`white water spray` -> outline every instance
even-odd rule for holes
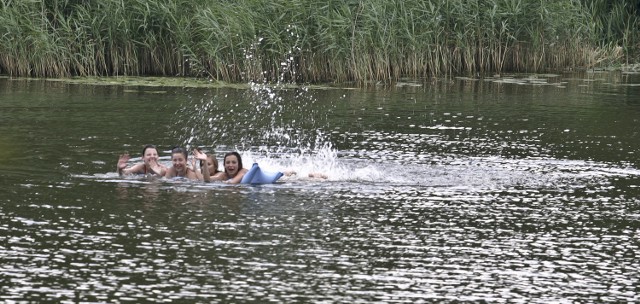
[[[244,52],[248,62],[245,73],[246,77],[259,75],[248,80],[249,90],[238,90],[224,89],[225,94],[217,94],[216,89],[203,93],[191,92],[181,109],[176,112],[177,124],[183,126],[175,131],[174,137],[179,138],[179,143],[188,148],[195,147],[203,147],[210,152],[214,151],[220,161],[224,152],[239,151],[243,156],[243,162],[246,168],[255,161],[265,168],[283,171],[296,171],[295,176],[306,176],[313,172],[339,172],[337,153],[332,149],[327,130],[326,116],[334,109],[327,107],[317,107],[316,99],[307,87],[295,83],[297,69],[296,56],[300,49],[294,46],[288,53],[284,54],[280,66],[280,72],[275,83],[267,81],[266,72],[255,73],[262,61],[257,51],[262,38],[257,38],[252,47]],[[292,39],[297,39],[295,27],[291,26],[286,29]]]

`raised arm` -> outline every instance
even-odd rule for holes
[[[202,172],[199,177],[197,173],[200,173],[195,170],[195,162],[194,165],[194,170],[199,179],[201,178],[206,182],[210,182],[211,180],[210,174],[207,164],[206,166],[207,157],[206,153],[203,152],[198,149],[193,149],[193,155],[195,159],[202,161],[204,161],[205,165],[201,166]]]
[[[117,171],[120,176],[129,172],[126,171],[127,163],[129,161],[130,157],[128,154],[129,153],[125,153],[121,155],[120,154],[119,159],[117,165]]]

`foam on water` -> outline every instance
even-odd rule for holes
[[[346,183],[342,186],[359,188],[364,181],[370,189],[385,188],[392,185],[399,186],[448,188],[473,192],[482,191],[499,191],[513,189],[537,189],[569,191],[576,189],[605,189],[616,177],[640,177],[640,170],[634,168],[590,161],[549,159],[545,158],[510,159],[497,156],[479,157],[432,158],[431,163],[410,160],[379,162],[350,156],[327,145],[311,153],[268,153],[248,150],[240,151],[245,169],[255,162],[259,164],[263,170],[290,173],[281,179],[278,183],[302,186],[309,182],[325,182],[335,186],[335,182]],[[150,182],[157,182],[158,178],[120,177],[115,173],[88,175],[75,175],[77,177],[102,180],[108,182],[123,182],[133,184],[144,184]],[[168,187],[173,187],[176,183],[201,189],[202,183],[161,179],[166,182]],[[160,161],[167,166],[172,166],[168,156],[161,156]],[[216,156],[221,164],[223,154],[227,151],[217,151]],[[139,162],[140,158],[132,158],[131,163]],[[320,174],[324,175],[327,179],[316,177]],[[211,183],[214,187],[219,183]],[[200,169],[196,163],[196,170]]]

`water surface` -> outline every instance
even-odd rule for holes
[[[102,302],[375,302],[406,303],[444,301],[545,303],[554,302],[638,302],[640,216],[638,147],[640,142],[640,77],[634,74],[590,73],[561,75],[524,75],[494,79],[454,79],[369,88],[284,88],[256,85],[249,89],[214,89],[95,86],[54,82],[0,79],[0,297],[1,301]],[[169,164],[167,151],[174,145],[200,146],[220,157],[227,151],[241,150],[246,166],[256,161],[268,169],[298,171],[274,185],[239,186],[116,176],[114,172],[118,155],[127,150],[136,157],[147,142],[159,145],[164,161]],[[328,180],[307,178],[308,172],[326,172]]]

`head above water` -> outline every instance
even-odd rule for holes
[[[187,150],[181,147],[174,147],[171,151],[171,160],[177,176],[186,176],[188,169],[188,155]]]
[[[148,144],[143,147],[142,154],[142,158],[145,163],[149,162],[152,159],[158,160],[158,154],[157,149],[155,145]]]
[[[142,152],[142,157],[144,157],[148,149],[152,149],[157,151],[157,150],[156,146],[151,144],[148,144],[144,146]]]
[[[243,167],[242,160],[240,154],[237,152],[229,152],[225,154],[224,158],[223,163],[225,170],[226,173],[231,176],[235,176]],[[237,161],[237,165],[233,170],[229,170],[228,167],[234,167],[232,166],[227,166],[229,165],[233,165],[233,161]]]
[[[172,159],[175,154],[181,154],[185,157],[183,158],[186,159],[188,158],[188,153],[186,149],[181,147],[174,147],[171,151],[172,157]]]
[[[217,160],[213,154],[209,154],[208,156],[207,154],[207,158],[206,163],[204,160],[200,160],[200,167],[208,166],[210,174],[212,174],[218,171],[218,169],[219,165]]]

